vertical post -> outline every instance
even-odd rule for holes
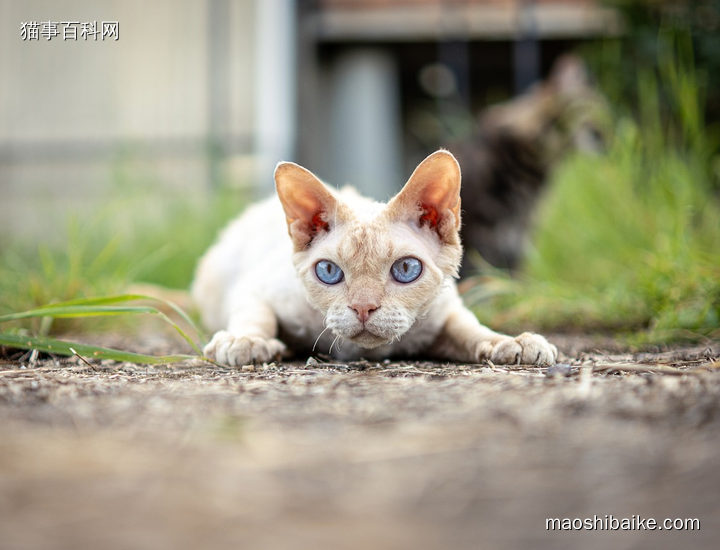
[[[229,54],[229,0],[209,0],[208,5],[207,30],[207,79],[208,139],[207,145],[208,187],[215,188],[220,182],[220,165],[222,161],[224,143],[228,128],[226,120],[229,112],[229,99],[228,65],[227,61]]]
[[[255,142],[256,164],[256,187],[262,192],[269,192],[273,187],[272,172],[277,162],[284,160],[293,160],[295,156],[296,122],[296,59],[295,55],[296,33],[296,0],[257,0],[255,95],[256,113]]]
[[[539,79],[540,69],[540,49],[537,34],[537,25],[535,17],[535,0],[520,0],[518,16],[518,32],[514,43],[513,54],[514,79],[515,91],[519,95]]]
[[[470,61],[469,48],[467,39],[457,38],[458,39],[441,40],[438,45],[438,58],[441,63],[449,67],[452,71],[456,79],[457,85],[457,93],[458,101],[468,114],[471,110],[470,67]]]
[[[399,96],[396,67],[392,55],[380,49],[358,48],[343,52],[335,61],[331,84],[331,114],[329,147],[332,164],[329,176],[331,183],[340,185],[350,183],[357,187],[360,191],[376,199],[385,200],[402,185],[402,162]]]

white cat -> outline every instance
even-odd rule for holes
[[[454,282],[462,254],[460,239],[460,167],[450,152],[440,150],[427,157],[416,169],[402,190],[387,204],[370,201],[348,187],[337,193],[303,167],[288,162],[280,163],[275,170],[277,196],[250,207],[228,227],[200,261],[191,291],[206,326],[216,332],[204,352],[219,363],[234,365],[268,361],[281,355],[286,349],[326,352],[342,360],[417,355],[464,362],[525,363],[547,365],[555,362],[558,350],[539,335],[526,332],[515,338],[499,334],[481,325],[460,299]]]

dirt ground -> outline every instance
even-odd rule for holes
[[[31,363],[27,354],[7,353],[0,361],[0,548],[204,549],[219,548],[285,549],[428,548],[719,548],[720,540],[720,342],[630,354],[608,341],[566,337],[553,338],[563,353],[560,366],[553,369],[388,361],[339,364],[311,360],[236,369],[189,363],[152,367],[106,362],[87,365],[76,358],[47,358]],[[546,531],[546,518],[604,518],[699,518],[700,530]],[[135,343],[137,351],[165,352],[170,344],[151,334]]]

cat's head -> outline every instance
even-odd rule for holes
[[[294,264],[312,305],[324,314],[326,326],[338,336],[366,348],[373,348],[399,340],[427,309],[449,279],[457,274],[462,254],[459,235],[460,221],[460,167],[451,153],[442,150],[434,153],[419,164],[401,191],[386,204],[372,202],[351,192],[335,192],[304,168],[293,163],[280,163],[275,172],[276,188],[286,215],[290,237],[294,247]]]
[[[605,99],[593,85],[588,69],[581,58],[567,53],[556,60],[548,78],[515,98],[487,109],[481,119],[481,125],[487,129],[501,130],[530,145],[545,163],[552,165],[573,149],[595,153],[602,151],[610,134],[608,105]]]

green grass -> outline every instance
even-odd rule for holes
[[[155,356],[90,345],[47,337],[30,335],[27,330],[20,329],[0,331],[0,345],[12,348],[23,349],[68,356],[73,355],[80,357],[84,362],[89,363],[86,357],[94,359],[106,359],[151,364],[171,363],[193,358],[198,358],[208,361],[203,355],[200,347],[205,339],[204,335],[187,314],[174,304],[161,299],[140,295],[120,295],[96,298],[80,299],[57,303],[22,312],[0,315],[0,325],[26,319],[39,319],[43,320],[68,318],[81,319],[104,317],[114,318],[119,316],[150,315],[156,316],[173,328],[191,347],[195,355],[176,354],[161,356]],[[147,305],[132,305],[139,301],[160,304],[173,312],[201,341],[197,342],[176,322],[156,307]]]
[[[180,360],[188,357],[179,355],[155,357],[60,340],[49,335],[109,330],[122,330],[130,333],[138,327],[147,327],[146,322],[138,325],[137,317],[161,319],[158,329],[169,325],[191,346],[198,358],[205,338],[185,312],[164,302],[160,307],[149,306],[142,296],[126,295],[128,288],[135,282],[148,282],[171,288],[188,288],[197,260],[217,236],[219,229],[240,212],[246,201],[246,194],[236,189],[222,189],[206,196],[191,197],[176,194],[140,193],[136,186],[121,185],[111,197],[87,214],[65,216],[66,235],[61,244],[11,243],[0,249],[0,346],[37,350],[62,355],[75,355],[147,363],[162,363]],[[171,311],[172,319],[158,308]],[[188,337],[188,328],[195,338]]]
[[[543,330],[610,331],[632,333],[635,340],[699,339],[720,336],[720,212],[717,145],[703,124],[701,92],[692,65],[678,60],[683,58],[670,56],[663,60],[659,76],[643,71],[638,78],[639,112],[616,116],[615,131],[606,154],[595,156],[576,155],[561,166],[539,208],[533,241],[534,247],[517,279],[498,273],[490,275],[467,295],[481,320],[511,331],[530,326]]]
[[[0,314],[32,309],[49,303],[85,297],[123,293],[132,282],[154,283],[171,288],[188,288],[197,259],[217,236],[218,231],[231,218],[239,213],[246,201],[244,194],[236,190],[221,190],[212,196],[197,197],[151,194],[142,195],[135,190],[121,191],[88,214],[70,216],[66,221],[66,236],[59,245],[28,243],[10,243],[0,250]]]

